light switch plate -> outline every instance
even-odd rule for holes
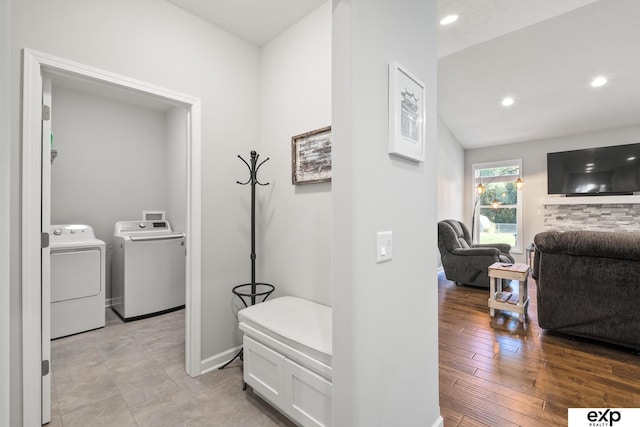
[[[392,259],[392,231],[386,231],[384,232],[377,232],[376,262],[378,263],[388,261]]]

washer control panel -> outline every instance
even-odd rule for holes
[[[167,220],[157,220],[155,221],[121,221],[116,224],[116,233],[146,232],[170,232],[171,228]]]

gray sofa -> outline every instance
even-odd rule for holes
[[[441,256],[442,265],[447,279],[462,284],[489,288],[488,266],[496,262],[514,263],[514,259],[509,253],[511,246],[507,244],[473,244],[468,230],[462,222],[455,220],[443,220],[438,223],[438,245]]]
[[[581,231],[562,232],[552,231],[537,234],[534,239],[535,249],[533,276],[537,284],[538,323],[542,328],[616,344],[640,350],[640,233]]]

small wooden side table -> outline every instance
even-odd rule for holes
[[[490,310],[490,316],[494,318],[496,309],[518,313],[520,322],[524,323],[529,302],[528,291],[528,285],[529,265],[520,263],[509,264],[497,262],[488,267],[488,275],[490,278],[490,295],[488,301],[488,306]],[[503,290],[503,280],[519,280],[519,291],[518,295],[508,293]]]

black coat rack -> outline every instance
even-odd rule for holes
[[[255,304],[257,295],[262,297],[263,293],[258,293],[258,286],[270,288],[269,295],[273,290],[273,286],[268,284],[256,283],[256,270],[255,263],[256,259],[255,244],[255,191],[256,185],[266,186],[270,183],[262,183],[258,181],[257,174],[259,169],[263,164],[269,160],[268,156],[264,161],[258,163],[259,155],[254,149],[250,154],[250,164],[238,154],[238,156],[245,164],[248,168],[250,174],[249,179],[245,182],[235,181],[241,185],[251,185],[251,283],[237,286],[234,288],[234,292],[250,285],[251,290],[250,294],[244,293],[238,294],[246,307],[247,305],[245,301],[242,297],[250,297],[251,301],[251,306]],[[268,295],[268,293],[263,300],[264,301]]]
[[[259,155],[254,149],[250,154],[250,161],[248,162],[238,154],[238,156],[245,164],[249,170],[249,178],[246,182],[236,181],[239,185],[251,185],[251,253],[250,257],[251,261],[251,282],[235,286],[231,291],[240,298],[245,307],[256,304],[256,298],[263,297],[260,302],[264,302],[275,289],[273,285],[266,283],[262,283],[256,282],[256,268],[255,263],[256,259],[255,242],[255,191],[256,185],[265,186],[270,183],[261,183],[258,179],[257,174],[260,167],[270,159],[268,157],[258,164]],[[240,356],[242,360],[243,350],[242,348],[239,353],[218,369],[223,369]],[[250,300],[250,305],[246,302]]]

